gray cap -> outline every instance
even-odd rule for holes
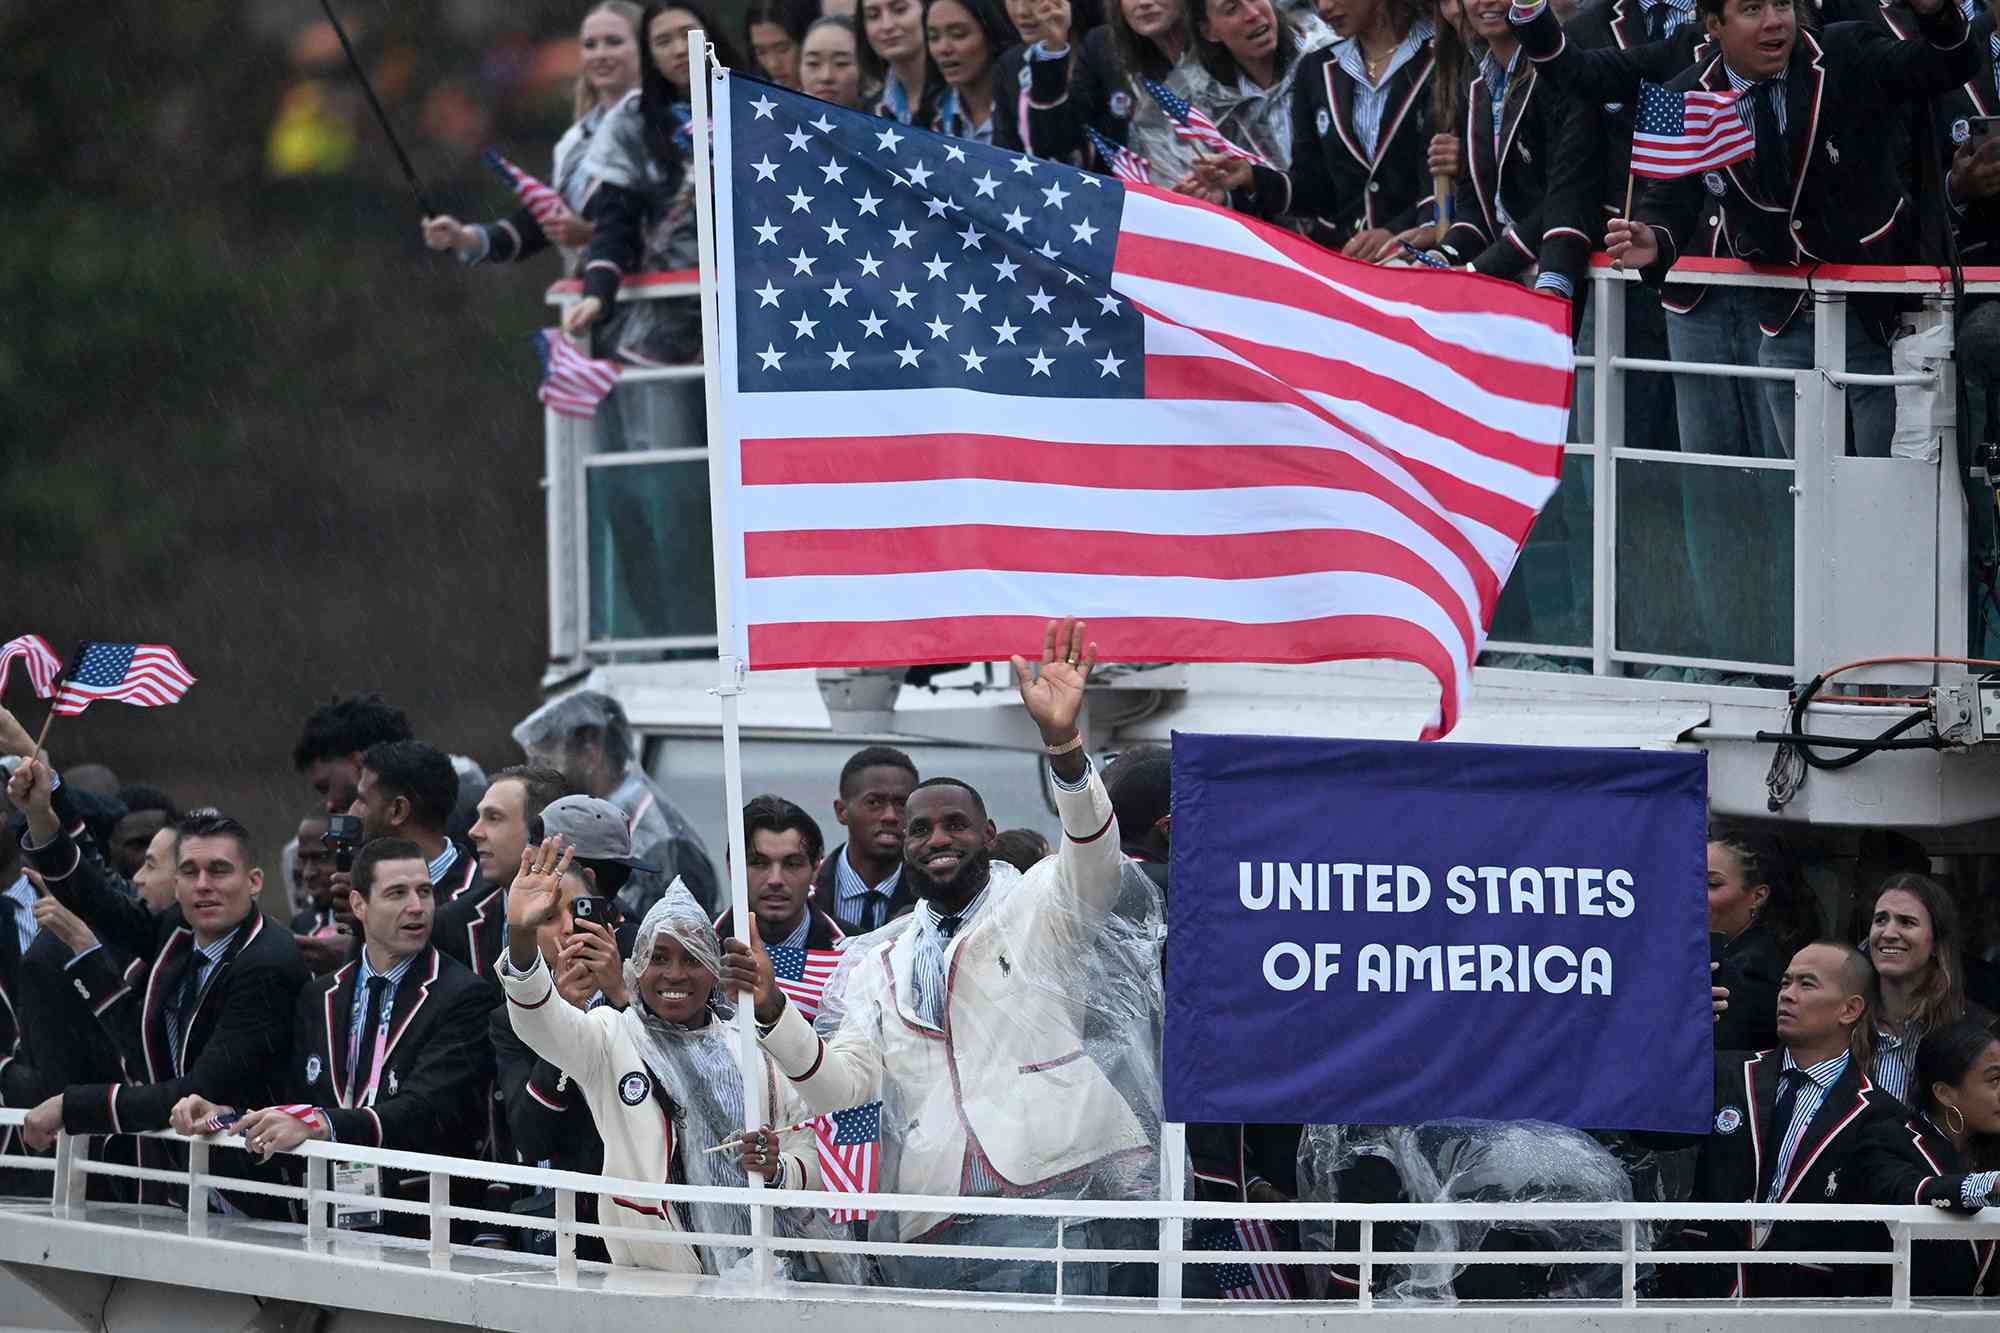
[[[580,795],[559,798],[544,808],[541,815],[545,837],[560,835],[566,848],[573,848],[576,860],[620,863],[639,871],[656,872],[656,868],[633,857],[629,824],[624,812],[608,801]]]

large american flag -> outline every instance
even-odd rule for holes
[[[49,698],[61,669],[61,660],[42,636],[30,633],[22,635],[0,646],[0,694],[4,694],[6,683],[14,661],[21,660],[36,696]]]
[[[1738,108],[1734,92],[1687,91],[1674,92],[1648,81],[1642,82],[1631,147],[1631,171],[1638,176],[1665,180],[1727,165],[1755,155],[1755,137]]]
[[[1573,371],[1566,306],[1512,284],[1460,274],[1363,266],[1275,228],[1157,189],[891,124],[725,74],[716,78],[723,462],[731,507],[728,557],[738,621],[730,647],[755,668],[1002,660],[1066,611],[1086,618],[1108,661],[1297,661],[1392,657],[1425,665],[1442,683],[1442,710],[1425,732],[1440,735],[1456,719],[1499,592],[1560,472]]]
[[[114,700],[145,707],[169,704],[179,700],[195,680],[169,645],[143,644],[87,642],[82,645],[54,697],[53,712],[64,716],[82,713],[91,703],[101,700]]]
[[[1242,1262],[1212,1265],[1221,1295],[1226,1299],[1289,1300],[1292,1291],[1282,1266],[1251,1260],[1247,1256]],[[1268,1222],[1239,1220],[1227,1226],[1210,1229],[1196,1241],[1195,1249],[1213,1252],[1247,1252],[1276,1250],[1275,1239]]]
[[[809,1021],[815,1019],[823,1002],[824,989],[843,955],[837,950],[776,946],[768,946],[767,951],[772,963],[776,983],[791,1003],[798,1006],[803,1017]]]
[[[556,191],[522,169],[497,151],[488,149],[483,158],[511,187],[538,224],[545,224],[567,211],[567,205]]]
[[[882,1103],[872,1102],[861,1106],[823,1115],[812,1121],[821,1169],[823,1188],[832,1193],[874,1193],[879,1174]],[[837,1208],[828,1211],[830,1219],[839,1223],[873,1218],[871,1210]]]

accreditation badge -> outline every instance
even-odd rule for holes
[[[332,1165],[331,1177],[333,1190],[338,1193],[377,1199],[382,1197],[379,1167],[369,1164],[336,1161]],[[382,1213],[358,1202],[336,1201],[334,1205],[335,1226],[339,1229],[359,1230],[381,1225]]]

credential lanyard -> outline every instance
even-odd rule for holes
[[[383,1011],[377,1027],[374,1055],[368,1083],[356,1099],[352,1086],[343,1104],[350,1109],[357,1107],[372,1107],[375,1101],[385,1062],[393,1008],[392,992],[385,989]],[[366,1025],[358,1027],[351,1033],[348,1066],[351,1081],[358,1057],[361,1035]]]

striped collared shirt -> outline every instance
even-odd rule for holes
[[[922,902],[917,909],[918,922],[913,942],[913,1001],[917,1013],[934,1027],[941,1027],[946,996],[946,958],[949,942],[940,928],[940,915],[929,902]],[[957,939],[968,931],[990,897],[990,881],[958,916],[951,939]]]
[[[878,885],[870,887],[852,867],[848,858],[849,844],[836,855],[833,914],[842,921],[850,922],[860,931],[875,930],[887,922],[889,905],[898,889],[904,866],[899,859],[895,870]]]
[[[1876,1055],[1870,1073],[1871,1081],[1888,1093],[1908,1103],[1918,1048],[1924,1032],[1912,1021],[1899,1035],[1878,1028]]]
[[[192,945],[192,953],[205,961],[199,965],[190,958],[189,967],[201,967],[196,986],[184,1013],[174,1006],[175,997],[168,997],[166,1028],[171,1059],[176,1070],[181,1069],[181,1047],[184,1025],[192,1016],[206,990],[212,982],[219,965],[230,946],[242,931],[240,926],[208,945]]]
[[[459,850],[455,844],[447,837],[443,850],[438,857],[428,862],[428,875],[433,886],[438,885],[458,860]]]
[[[1649,0],[1639,0],[1639,12],[1650,28],[1651,17],[1654,10],[1659,9],[1665,10],[1664,27],[1661,37],[1669,37],[1682,26],[1694,20],[1694,0]]]
[[[1754,90],[1768,87],[1777,93],[1772,103],[1777,126],[1781,133],[1788,133],[1787,76],[1782,72],[1768,80],[1752,80],[1743,78],[1725,63],[1723,67],[1733,90],[1737,95],[1737,109],[1743,124],[1755,134],[1755,114],[1747,96]]]
[[[349,1043],[349,1051],[359,1056],[365,1014],[369,979],[380,976],[386,983],[382,991],[380,1025],[386,1027],[401,983],[422,953],[413,953],[405,956],[386,970],[378,972],[370,963],[365,948],[361,952],[351,1005]],[[349,1062],[350,1077],[359,1060]]]
[[[1388,86],[1400,68],[1411,61],[1435,32],[1429,19],[1420,19],[1393,52],[1379,80],[1370,81],[1358,39],[1347,39],[1334,45],[1335,59],[1355,83],[1352,107],[1352,122],[1355,134],[1364,152],[1372,159],[1378,155],[1378,142],[1388,101]]]
[[[1852,1057],[1846,1052],[1808,1067],[1798,1066],[1787,1049],[1781,1068],[1779,1092],[1782,1096],[1786,1076],[1793,1070],[1801,1071],[1807,1081],[1798,1088],[1793,1100],[1789,1124],[1785,1127],[1776,1158],[1766,1201],[1775,1202],[1782,1197],[1794,1154],[1808,1127],[1831,1089],[1844,1073]]]

